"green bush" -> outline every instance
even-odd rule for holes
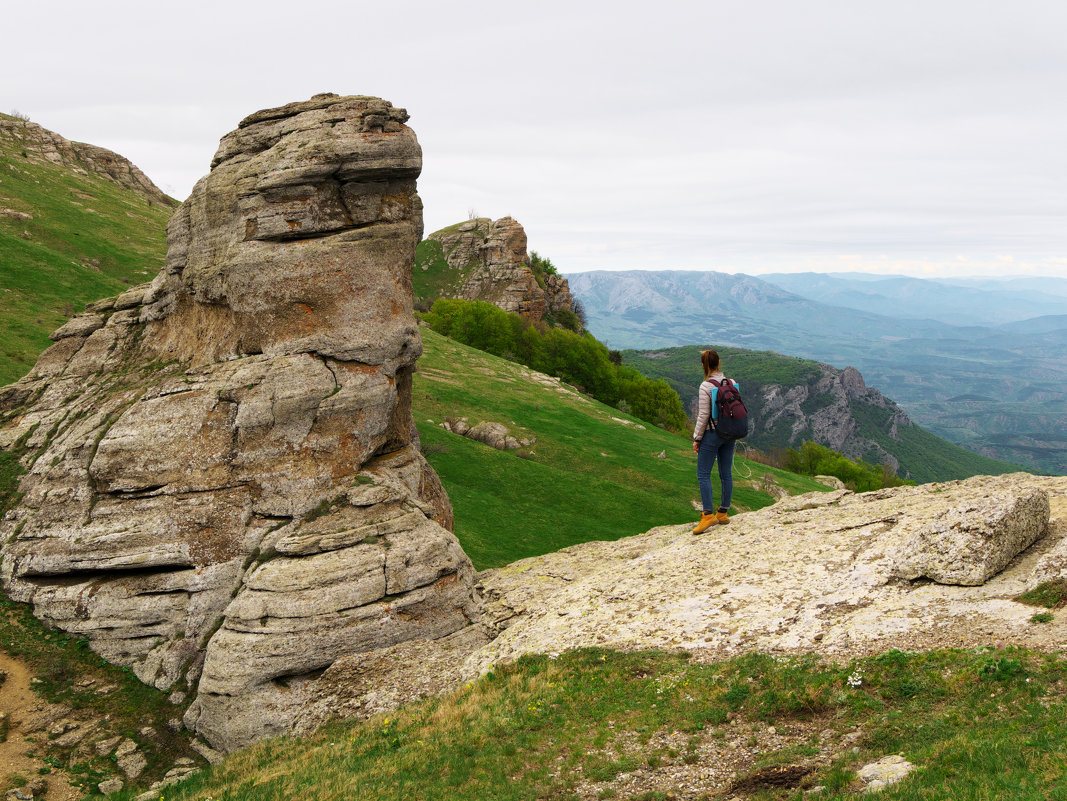
[[[855,492],[864,492],[889,487],[908,485],[916,483],[899,478],[887,464],[876,466],[862,460],[852,460],[829,448],[810,441],[805,441],[798,450],[790,448],[785,451],[784,464],[785,469],[801,474],[812,475],[828,475],[837,477]]]
[[[528,321],[516,314],[505,312],[491,303],[440,298],[423,318],[433,330],[469,346],[522,363],[538,371],[558,377],[605,404],[616,407],[622,400],[637,418],[669,430],[682,431],[687,427],[686,415],[677,393],[663,380],[650,381],[633,368],[613,362],[609,350],[590,334],[564,328],[551,328]]]

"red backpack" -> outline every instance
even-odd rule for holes
[[[720,382],[715,380],[710,381],[717,389],[716,397],[717,417],[713,420],[714,430],[722,439],[733,440],[745,437],[748,432],[748,413],[735,383],[728,378]]]

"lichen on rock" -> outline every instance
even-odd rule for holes
[[[422,346],[413,315],[410,265],[422,231],[421,203],[415,190],[422,154],[405,112],[378,98],[319,95],[310,100],[252,114],[222,140],[211,168],[169,222],[167,264],[153,282],[96,304],[64,325],[27,377],[0,391],[0,446],[18,451],[25,469],[21,501],[0,523],[3,589],[46,621],[88,640],[94,650],[158,688],[198,692],[185,721],[214,747],[227,750],[291,729],[306,693],[326,693],[324,672],[339,658],[412,640],[442,638],[482,620],[470,562],[451,533],[452,511],[438,478],[412,443],[411,376]]]

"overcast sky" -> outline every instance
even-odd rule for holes
[[[8,3],[3,12],[5,73],[0,85],[0,111],[18,110],[66,137],[107,147],[130,158],[167,192],[182,200],[206,169],[221,137],[252,111],[304,99],[320,91],[377,95],[407,109],[425,155],[420,187],[428,232],[476,214],[515,217],[525,226],[531,246],[567,272],[591,269],[707,269],[739,272],[863,270],[918,275],[1067,274],[1067,3],[1050,0],[793,0],[523,3],[357,2],[132,2]]]

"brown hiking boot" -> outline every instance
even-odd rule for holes
[[[729,518],[727,510],[720,508],[715,516],[717,524],[729,524]]]
[[[702,513],[700,520],[696,527],[692,531],[693,534],[700,534],[707,530],[710,526],[715,525],[719,522],[715,513]]]

